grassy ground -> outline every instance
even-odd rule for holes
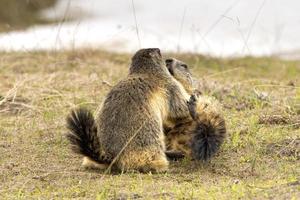
[[[113,54],[99,51],[82,50],[75,52],[49,53],[44,52],[30,53],[0,53],[0,199],[51,199],[71,198],[92,199],[242,199],[296,199],[300,197],[300,83],[300,61],[283,61],[273,58],[216,59],[197,55],[174,55],[190,64],[195,78],[199,79],[199,88],[206,93],[214,96],[220,100],[223,105],[228,129],[228,137],[219,154],[209,163],[192,162],[187,160],[171,163],[170,172],[163,174],[138,174],[140,173],[106,175],[99,171],[84,170],[81,166],[81,158],[70,151],[65,136],[65,118],[71,109],[80,104],[95,110],[111,87],[127,74],[130,55]]]

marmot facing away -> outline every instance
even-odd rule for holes
[[[222,115],[222,110],[220,104],[214,98],[199,94],[196,91],[191,97],[188,103],[190,112],[192,119],[189,118],[178,120],[175,126],[166,133],[166,142],[167,152],[182,152],[184,155],[193,159],[202,160],[208,160],[218,151],[226,136],[226,130],[225,121]],[[192,81],[191,74],[186,64],[181,61],[172,58],[170,59],[166,59],[166,65],[172,75],[190,92],[192,88]],[[168,153],[167,155],[172,159],[173,155]],[[181,154],[173,154],[177,156]]]
[[[72,112],[67,119],[68,128],[71,132],[67,135],[74,151],[87,157],[85,165],[91,165],[96,164],[105,168],[112,159],[115,159],[115,167],[122,170],[136,170],[144,172],[152,171],[157,172],[166,171],[168,168],[168,162],[165,155],[165,148],[163,126],[163,121],[175,122],[179,119],[190,118],[189,109],[187,103],[190,96],[179,82],[170,74],[163,61],[159,49],[141,49],[133,56],[131,65],[129,75],[126,79],[119,82],[108,94],[102,106],[97,115],[95,121],[89,112],[83,109]]]

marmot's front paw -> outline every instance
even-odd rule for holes
[[[188,102],[187,101],[189,111],[192,118],[195,119],[196,119],[197,115],[196,107],[198,99],[198,95],[196,94],[192,94]]]

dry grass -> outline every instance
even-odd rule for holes
[[[290,199],[299,197],[300,183],[299,147],[300,129],[296,124],[300,117],[300,62],[282,61],[272,58],[215,59],[197,55],[174,55],[190,64],[195,77],[199,80],[199,87],[204,93],[215,96],[223,103],[228,129],[228,138],[219,154],[209,163],[192,162],[185,160],[172,163],[170,171],[164,174],[117,174],[105,175],[102,180],[103,172],[86,170],[81,167],[81,158],[70,151],[65,136],[65,117],[74,106],[82,105],[95,110],[111,87],[127,74],[130,55],[116,54],[100,51],[83,50],[78,51],[55,53],[46,52],[24,53],[1,53],[0,62],[0,199],[27,199],[32,198],[53,199],[70,198],[93,199],[235,199],[243,198],[250,199]],[[277,117],[272,120],[272,115]]]

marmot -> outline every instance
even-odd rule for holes
[[[162,172],[168,169],[168,161],[165,154],[165,141],[163,129],[163,122],[175,123],[180,119],[190,118],[189,108],[187,102],[190,96],[179,82],[170,74],[163,61],[159,49],[155,48],[139,50],[133,57],[128,77],[124,80],[120,81],[107,95],[102,106],[97,115],[95,120],[89,111],[81,109],[72,112],[67,119],[67,126],[70,131],[67,136],[73,147],[74,151],[85,156],[84,165],[88,166],[107,167],[108,163],[115,159],[114,166],[121,170],[137,170],[143,172]]]
[[[192,119],[190,118],[181,119],[177,121],[175,127],[170,128],[165,128],[166,132],[166,140],[167,154],[169,158],[183,157],[179,154],[175,154],[172,152],[182,152],[183,155],[197,160],[208,160],[218,151],[226,136],[226,130],[225,121],[222,115],[222,110],[220,104],[214,98],[202,95],[197,90],[191,97],[188,103],[190,112]],[[187,91],[191,92],[193,89],[193,84],[192,77],[187,65],[181,61],[171,58],[166,60],[166,65],[172,75],[184,86]]]

